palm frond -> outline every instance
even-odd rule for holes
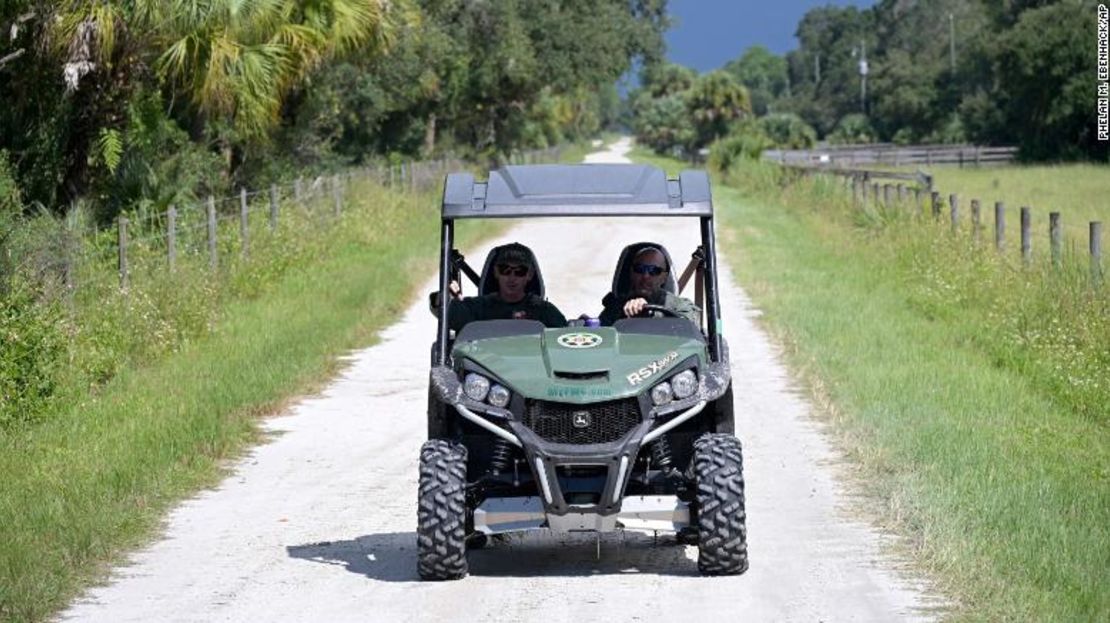
[[[95,142],[95,158],[104,164],[113,175],[120,163],[123,152],[123,142],[121,133],[118,130],[110,128],[102,128]]]

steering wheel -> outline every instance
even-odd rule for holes
[[[646,313],[651,312],[658,312],[664,315],[665,317],[678,318],[683,317],[678,313],[661,305],[651,304],[645,304],[637,317],[645,317]]]

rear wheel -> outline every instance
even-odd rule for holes
[[[421,447],[419,484],[417,544],[419,576],[426,580],[451,580],[466,577],[468,570],[466,555],[466,528],[467,510],[465,498],[467,451],[463,445],[443,440],[430,440]]]
[[[696,490],[696,507],[699,554],[698,567],[703,574],[712,575],[740,574],[747,570],[746,522],[741,444],[736,437],[725,434],[706,434],[695,441],[692,467]]]

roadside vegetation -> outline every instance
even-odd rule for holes
[[[943,166],[931,167],[928,171],[934,177],[934,187],[944,194],[958,193],[966,208],[970,199],[977,198],[982,202],[984,223],[988,225],[992,223],[994,201],[1003,201],[1007,209],[1008,225],[1015,228],[1020,221],[1012,219],[1022,205],[1031,207],[1035,245],[1046,248],[1049,212],[1060,212],[1064,226],[1085,237],[1089,221],[1102,221],[1105,228],[1110,228],[1110,203],[1107,199],[1107,191],[1110,187],[1110,167],[1098,164],[1047,164],[980,168]]]
[[[1023,270],[1016,250],[1000,257],[989,244],[975,245],[967,228],[953,235],[948,224],[909,216],[909,211],[860,211],[851,206],[851,192],[832,178],[788,178],[776,165],[746,160],[718,176],[714,194],[723,223],[720,246],[786,352],[797,376],[807,387],[840,446],[859,471],[859,483],[873,504],[873,517],[907,537],[906,548],[955,606],[949,616],[959,620],[1105,620],[1110,612],[1104,581],[1110,534],[1110,287],[1092,288],[1084,256],[1056,271],[1044,261]],[[1055,168],[1072,188],[1082,188],[1091,166]],[[1076,211],[1096,197],[1078,193]],[[673,171],[686,165],[654,159]],[[1054,206],[1069,215],[1069,203]]]
[[[256,416],[271,413],[286,400],[308,390],[335,370],[337,353],[372,342],[376,330],[390,323],[410,302],[413,288],[434,270],[437,227],[437,193],[394,194],[370,182],[358,182],[348,195],[355,198],[340,219],[325,227],[303,228],[311,213],[286,218],[289,228],[267,240],[253,240],[251,259],[225,268],[219,280],[202,267],[182,266],[172,278],[137,279],[125,296],[111,279],[91,300],[77,300],[80,322],[72,326],[64,309],[6,306],[0,328],[15,344],[25,344],[24,355],[44,360],[37,382],[53,387],[41,404],[26,405],[35,418],[21,421],[18,411],[0,429],[0,595],[0,620],[42,620],[67,603],[80,588],[97,579],[128,549],[148,539],[164,511],[178,499],[218,480],[223,462],[257,439]],[[462,228],[462,243],[476,239],[476,229]]]

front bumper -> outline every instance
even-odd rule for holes
[[[615,442],[580,445],[554,443],[541,438],[514,417],[511,411],[475,402],[465,396],[455,372],[447,366],[437,366],[432,369],[431,383],[440,400],[453,408],[463,418],[521,449],[540,493],[522,510],[513,510],[508,514],[531,513],[527,519],[519,519],[532,527],[544,526],[559,530],[614,530],[629,499],[623,495],[641,448],[701,413],[708,403],[724,394],[728,386],[727,367],[724,374],[705,373],[699,391],[689,398],[652,410],[645,419]],[[688,521],[688,515],[674,514],[675,505],[666,501],[667,519],[658,520],[669,526],[651,529],[672,530],[676,522]],[[658,509],[655,503],[648,514],[654,516]],[[533,507],[537,503],[542,513],[537,516]],[[526,498],[491,498],[506,500],[530,499]],[[627,520],[636,525],[635,517],[628,516]],[[495,524],[516,522],[499,520]],[[631,513],[641,512],[634,507]]]
[[[676,532],[691,525],[689,505],[674,496],[631,496],[623,499],[623,508],[616,514],[604,515],[581,511],[572,511],[562,515],[546,513],[542,499],[534,497],[488,498],[474,511],[474,529],[485,534],[497,534],[547,528],[555,532],[606,532],[621,530]]]

